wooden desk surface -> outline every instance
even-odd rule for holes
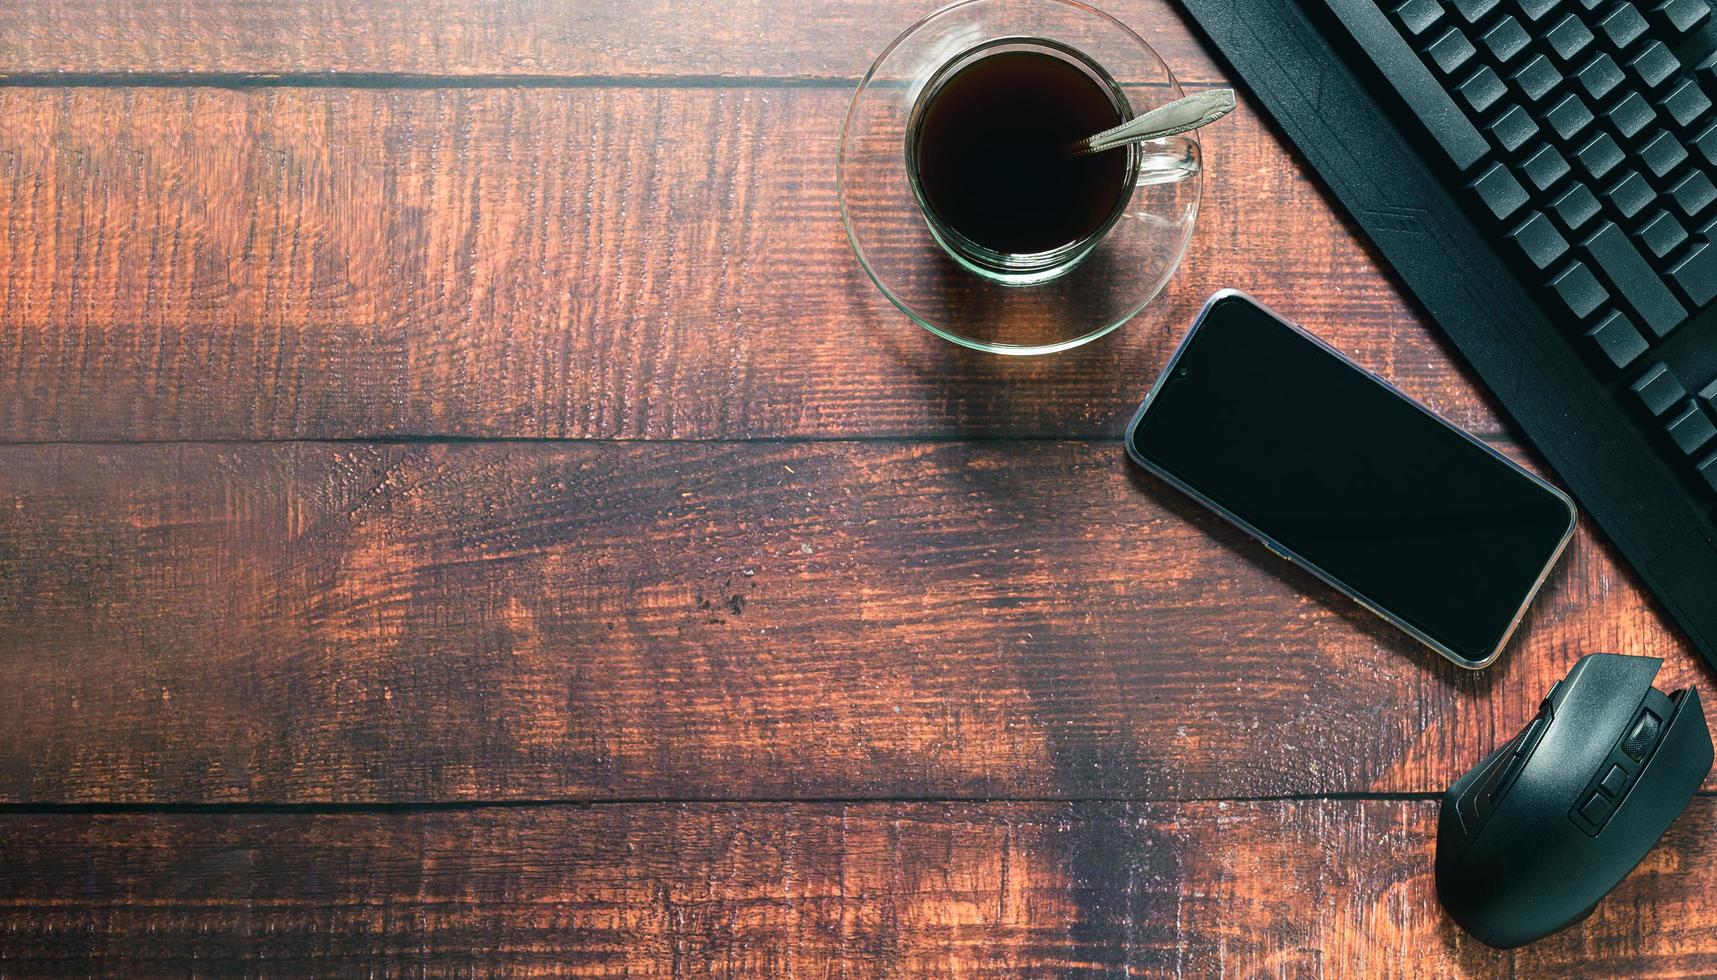
[[[966,353],[918,331],[875,294],[850,256],[836,216],[833,157],[849,92],[874,52],[932,2],[435,0],[274,5],[233,0],[53,0],[0,6],[0,833],[0,973],[542,973],[776,975],[1529,975],[1717,972],[1717,797],[1701,795],[1639,870],[1582,926],[1511,956],[1476,945],[1440,913],[1430,875],[1439,790],[1516,728],[1581,653],[1614,650],[1666,657],[1664,684],[1715,681],[1600,540],[1584,527],[1502,663],[1475,676],[1438,660],[1128,465],[1117,440],[1125,420],[1206,294],[1243,286],[1464,425],[1537,465],[1290,150],[1247,101],[1205,141],[1213,171],[1190,257],[1163,300],[1119,334],[1066,355],[1022,362]],[[1225,78],[1179,14],[1159,0],[1109,0],[1195,89]]]

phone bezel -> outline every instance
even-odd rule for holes
[[[1404,393],[1382,377],[1360,365],[1313,334],[1242,291],[1223,288],[1207,300],[1126,427],[1125,446],[1128,456],[1137,464],[1200,503],[1263,544],[1268,550],[1303,568],[1381,618],[1388,621],[1455,664],[1473,671],[1492,665],[1505,648],[1568,545],[1578,521],[1577,507],[1566,493]],[[1214,308],[1230,299],[1248,303],[1312,344],[1502,463],[1558,500],[1568,511],[1568,525],[1493,648],[1480,660],[1468,658],[1391,611],[1356,588],[1312,562],[1146,458],[1136,448],[1135,433]]]

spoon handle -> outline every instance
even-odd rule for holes
[[[1235,108],[1234,90],[1225,88],[1196,93],[1153,109],[1118,126],[1072,144],[1067,148],[1070,154],[1094,153],[1131,143],[1160,139],[1197,129],[1219,119]]]

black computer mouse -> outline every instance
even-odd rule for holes
[[[1439,898],[1453,919],[1482,942],[1499,949],[1528,943],[1582,920],[1642,859],[1689,802],[1713,763],[1713,745],[1696,690],[1692,687],[1667,695],[1652,687],[1660,659],[1595,653],[1582,658],[1550,691],[1538,713],[1517,736],[1455,782],[1442,797],[1434,874]]]

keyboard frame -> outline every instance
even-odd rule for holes
[[[1193,21],[1357,224],[1366,232],[1407,290],[1451,341],[1503,408],[1707,660],[1717,668],[1717,525],[1710,505],[1698,502],[1620,402],[1627,378],[1600,381],[1575,349],[1579,336],[1565,337],[1467,214],[1424,155],[1438,150],[1394,120],[1412,118],[1387,86],[1367,83],[1363,56],[1345,47],[1312,8],[1317,0],[1182,0]]]

